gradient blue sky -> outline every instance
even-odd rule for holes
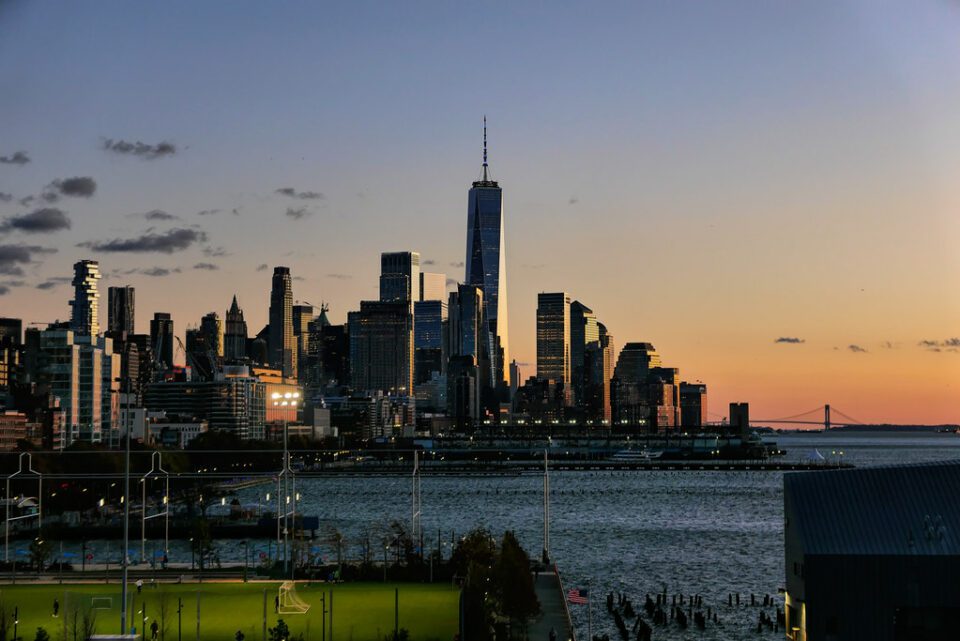
[[[2,233],[0,244],[56,248],[58,253],[35,253],[23,276],[1,276],[0,314],[41,321],[68,316],[69,286],[34,287],[54,277],[69,277],[74,260],[95,257],[110,276],[101,283],[137,286],[137,323],[142,332],[154,310],[173,312],[179,333],[211,309],[222,313],[236,291],[254,332],[266,321],[270,271],[256,271],[259,264],[291,266],[298,300],[329,301],[335,321],[377,292],[378,252],[413,248],[454,279],[463,277],[467,188],[479,174],[481,117],[489,116],[492,174],[504,186],[513,355],[533,374],[536,292],[564,290],[593,308],[621,346],[631,340],[653,341],[669,365],[711,385],[712,412],[723,416],[728,400],[750,400],[762,417],[792,414],[827,402],[863,420],[960,421],[960,357],[948,339],[960,335],[960,182],[960,5],[957,1],[540,3],[42,2],[0,0],[0,157],[26,150],[30,164],[0,164],[0,220],[38,209],[17,203],[57,179],[91,175],[99,185],[92,198],[64,198],[54,205],[67,213],[73,227],[50,234]],[[202,229],[209,240],[173,253],[95,253],[78,242],[139,236],[150,227]],[[150,161],[101,149],[104,138],[175,143],[178,153]],[[323,193],[323,199],[295,200],[274,193],[281,186]],[[158,208],[180,219],[150,222],[138,215]],[[142,273],[157,267],[182,270],[161,278]],[[285,214],[290,208],[308,208],[298,220]],[[778,337],[799,337],[804,343],[774,343]]]

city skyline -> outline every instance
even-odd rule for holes
[[[69,319],[71,265],[82,258],[100,261],[102,287],[132,285],[137,288],[136,325],[144,329],[155,312],[171,312],[178,337],[212,310],[222,315],[236,293],[252,333],[267,323],[271,269],[290,266],[294,300],[329,303],[335,323],[378,294],[378,257],[385,251],[420,251],[423,270],[463,275],[463,186],[478,174],[480,118],[488,114],[496,178],[503,187],[511,322],[510,350],[526,374],[535,371],[536,295],[559,290],[589,304],[615,337],[617,353],[628,342],[650,342],[690,380],[709,384],[712,408],[749,400],[755,416],[784,416],[828,402],[865,421],[955,423],[960,371],[960,303],[955,295],[960,262],[948,239],[957,238],[960,195],[949,182],[960,152],[953,108],[960,46],[946,37],[958,20],[955,8],[924,2],[912,13],[889,7],[870,16],[857,2],[815,24],[809,14],[830,9],[764,8],[753,19],[774,30],[727,51],[726,71],[741,69],[747,78],[711,85],[707,46],[691,46],[674,79],[634,74],[622,89],[605,74],[587,81],[582,65],[564,74],[543,68],[544,99],[502,100],[498,96],[521,95],[520,72],[507,71],[491,97],[481,88],[412,81],[439,101],[429,118],[425,99],[401,91],[391,109],[365,108],[348,118],[346,105],[366,94],[329,66],[306,57],[335,49],[313,49],[307,31],[293,25],[290,45],[254,69],[259,83],[284,61],[300,72],[317,66],[338,90],[310,94],[309,105],[332,101],[322,124],[291,103],[269,107],[291,123],[270,136],[253,126],[253,116],[264,109],[233,67],[209,88],[202,83],[221,59],[197,38],[215,17],[202,8],[185,33],[186,53],[205,63],[185,76],[197,99],[176,91],[152,107],[133,96],[150,86],[136,69],[144,63],[161,88],[174,86],[177,61],[156,58],[146,46],[162,36],[165,18],[141,27],[142,45],[118,34],[131,60],[103,62],[104,55],[64,22],[96,20],[68,9],[53,23],[67,44],[42,56],[28,41],[53,10],[11,2],[0,10],[0,81],[19,90],[0,110],[8,129],[0,150],[0,216],[3,222],[0,314],[38,322]],[[647,17],[671,34],[706,29],[712,18],[720,35],[736,31],[718,8],[699,18],[660,8]],[[524,71],[545,61],[522,47],[531,15],[520,10],[492,57],[497,62],[517,51]],[[94,77],[73,66],[100,65],[112,82],[130,80],[131,92],[95,117],[89,108],[103,99]],[[566,107],[542,108],[571,77],[605,98],[593,103],[578,92]],[[767,64],[751,59],[791,20],[798,33]],[[226,15],[238,36],[219,38],[235,54],[244,37],[266,36],[256,24]],[[816,35],[823,38],[826,57],[843,50],[831,72],[822,59],[796,60]],[[583,40],[570,39],[594,64],[611,58],[587,48],[600,37],[585,20]],[[222,105],[216,87],[251,103],[228,111],[224,126],[212,126]],[[382,78],[389,66],[373,58],[346,62],[348,70]],[[797,88],[772,83],[768,96],[751,91],[781,66]],[[611,41],[633,64],[645,58],[617,29]],[[417,35],[452,29],[457,17],[442,12]],[[582,14],[571,9],[549,18],[562,36]],[[402,40],[401,61],[422,62],[426,46]],[[52,100],[60,81],[75,93],[67,106]],[[108,12],[121,24],[139,19],[113,4]],[[526,33],[555,53],[559,44],[545,33]],[[670,52],[666,39],[653,39],[649,52]],[[673,119],[657,120],[654,112],[682,106]],[[357,24],[358,16],[336,14],[331,21]],[[463,66],[474,56],[450,45]],[[899,19],[907,34],[890,32]]]

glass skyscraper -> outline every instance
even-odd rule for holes
[[[135,289],[131,286],[117,286],[108,288],[108,331],[118,336],[123,332],[129,335],[134,334],[135,320]]]
[[[505,254],[505,238],[502,201],[502,191],[497,182],[490,179],[488,173],[486,138],[486,123],[484,119],[484,139],[483,172],[480,180],[473,182],[468,198],[468,218],[465,268],[465,283],[482,288],[486,311],[486,317],[491,337],[489,358],[495,383],[508,385],[506,365],[509,361],[507,297]]]
[[[295,377],[297,373],[297,351],[295,345],[293,327],[293,306],[292,283],[289,267],[278,266],[274,269],[270,299],[268,344],[269,348],[269,362],[272,367],[281,369],[284,377]]]

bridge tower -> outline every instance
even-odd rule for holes
[[[824,409],[824,425],[825,431],[830,431],[831,427],[831,409],[829,404],[825,404]]]

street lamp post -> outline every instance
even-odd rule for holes
[[[121,634],[126,634],[127,616],[128,549],[129,545],[130,475],[130,456],[131,440],[127,414],[129,414],[129,378],[126,381],[127,393],[127,411],[124,415],[123,426],[125,430],[125,464],[123,501],[124,505],[124,516],[123,539],[121,597]]]

